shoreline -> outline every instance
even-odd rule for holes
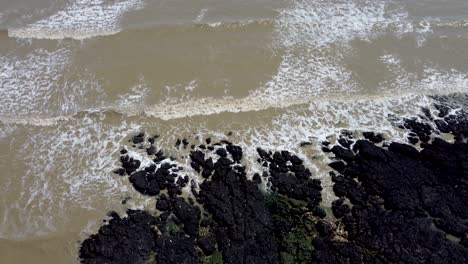
[[[322,151],[334,155],[330,164],[330,175],[334,183],[333,192],[339,198],[332,203],[332,217],[321,207],[322,195],[321,180],[311,179],[312,174],[299,157],[288,151],[271,151],[258,148],[258,162],[263,168],[263,174],[254,174],[250,181],[245,171],[242,148],[228,141],[213,142],[207,138],[206,143],[196,146],[184,139],[175,141],[177,148],[190,149],[191,166],[204,180],[197,184],[184,175],[184,168],[178,166],[157,147],[157,138],[149,137],[142,133],[132,136],[133,148],[146,148],[147,155],[154,161],[142,167],[142,161],[128,156],[127,149],[122,149],[120,160],[123,166],[115,171],[120,176],[127,177],[138,192],[157,199],[155,211],[128,210],[125,217],[113,212],[109,213],[111,220],[80,245],[81,263],[330,263],[391,263],[396,262],[419,263],[440,263],[449,259],[455,263],[466,263],[468,259],[468,182],[466,172],[468,168],[468,113],[462,108],[457,109],[441,96],[436,114],[423,107],[420,114],[412,118],[401,117],[400,128],[408,130],[408,143],[389,142],[377,131],[364,133],[363,138],[358,138],[350,131],[343,131],[335,143],[322,142]],[[440,133],[454,135],[454,142],[450,143],[440,138]],[[182,196],[184,187],[190,187],[188,195]],[[411,146],[420,143],[421,151]]]

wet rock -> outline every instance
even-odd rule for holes
[[[338,143],[343,147],[347,149],[349,149],[354,142],[353,141],[343,137],[339,139],[338,138]]]
[[[254,173],[253,179],[252,179],[254,183],[259,184],[262,182],[261,179],[260,175],[257,173],[255,175]]]
[[[384,136],[381,134],[377,134],[373,132],[363,132],[363,134],[364,138],[372,142],[377,144],[382,142],[384,140]]]
[[[199,201],[212,216],[217,225],[214,231],[219,250],[222,252],[223,263],[278,263],[277,245],[275,242],[273,233],[271,231],[272,223],[265,205],[264,197],[258,188],[256,184],[248,180],[243,170],[235,170],[230,165],[234,162],[226,158],[220,158],[215,165],[215,170],[213,175],[209,181],[205,181],[200,185]]]
[[[198,244],[198,245],[203,252],[205,256],[209,256],[213,254],[216,250],[216,243],[213,239],[204,237],[203,238],[199,238],[197,242]]]
[[[332,208],[336,217],[341,218],[348,236],[345,243],[338,244],[330,239],[322,238],[315,240],[316,258],[327,263],[342,263],[343,259],[357,259],[359,263],[375,263],[377,257],[381,262],[432,263],[444,263],[448,258],[454,263],[465,263],[468,259],[468,251],[459,244],[447,239],[447,234],[463,238],[467,232],[468,228],[461,219],[466,219],[468,210],[468,187],[464,173],[468,167],[468,147],[466,143],[449,143],[436,137],[433,142],[424,144],[424,149],[420,152],[410,146],[399,143],[391,143],[387,151],[369,142],[361,140],[356,143],[354,149],[356,155],[354,159],[347,163],[342,175],[332,175],[332,179],[335,183],[333,189],[337,196],[348,198],[354,206],[351,210],[342,199],[335,201]],[[436,226],[439,230],[432,228]]]
[[[144,133],[140,133],[132,137],[132,140],[133,144],[139,144],[144,142],[144,135],[145,137]]]
[[[182,142],[180,139],[177,139],[175,145],[176,148],[179,148]]]
[[[409,136],[408,139],[409,142],[414,145],[418,143],[419,141],[420,140],[416,137]]]
[[[120,157],[120,160],[122,164],[122,166],[125,170],[127,172],[125,173],[129,175],[135,171],[140,168],[141,163],[140,161],[129,157],[128,155],[125,155]]]
[[[330,153],[331,151],[332,150],[327,147],[322,147],[321,150],[326,153]]]
[[[231,155],[235,163],[236,162],[240,162],[241,158],[242,160],[243,151],[242,153],[242,148],[238,146],[231,144],[232,145],[227,145],[226,149]]]
[[[336,218],[341,218],[350,212],[350,208],[349,205],[343,203],[344,201],[341,197],[340,199],[335,201],[332,203],[332,207],[333,213]]]
[[[340,131],[340,135],[343,137],[349,138],[353,138],[353,132],[349,130],[344,129]]]
[[[121,176],[124,176],[126,172],[127,171],[123,168],[119,168],[113,171],[116,175],[117,174]]]
[[[163,235],[157,238],[156,242],[157,252],[156,259],[155,263],[169,263],[174,264],[178,263],[195,264],[199,264],[199,257],[194,244],[193,240],[189,238],[182,232],[177,232],[172,235]]]
[[[133,185],[136,190],[143,194],[149,195],[152,196],[158,195],[160,192],[160,188],[158,183],[156,179],[149,179],[149,173],[145,171],[139,171],[130,175],[130,181]]]
[[[409,130],[416,134],[421,141],[424,142],[428,142],[433,131],[433,129],[430,125],[426,123],[420,122],[415,118],[405,118],[404,121],[403,125],[401,127]],[[414,142],[414,139],[410,139],[413,140]]]
[[[150,147],[146,149],[147,154],[149,155],[153,155],[157,153],[156,147],[152,146],[150,146]]]
[[[221,157],[227,157],[227,153],[226,149],[222,148],[220,148],[216,150],[216,154]]]
[[[329,166],[334,169],[338,171],[339,172],[343,172],[346,166],[344,162],[342,161],[337,161],[330,163]]]
[[[82,242],[79,252],[81,263],[110,263],[114,264],[143,263],[148,260],[151,252],[154,252],[156,244],[156,235],[152,227],[159,220],[151,215],[143,211],[137,211],[127,210],[128,217],[121,218],[117,215],[113,215],[113,219],[110,220],[107,225],[102,226],[97,234],[92,235],[87,239]]]
[[[184,146],[185,149],[189,144],[189,141],[185,138],[182,140],[182,143]]]
[[[158,200],[156,204],[156,209],[160,210],[161,211],[169,211],[171,208],[171,204],[169,200],[165,197],[161,196]]]
[[[355,157],[353,152],[351,150],[338,146],[334,146],[331,150],[336,156],[338,158],[342,159],[347,162],[353,161]]]
[[[270,177],[269,181],[272,185],[272,189],[280,194],[299,200],[307,201],[317,207],[321,200],[321,190],[320,181],[312,180],[310,170],[305,168],[301,159],[287,151],[277,152],[273,153],[273,155],[261,149],[256,149],[260,156],[260,162],[271,161],[268,165]],[[289,161],[292,165],[286,165]]]
[[[203,165],[205,164],[205,154],[203,152],[199,151],[193,151],[190,153],[190,157],[192,161],[202,166]]]
[[[198,234],[199,223],[201,216],[201,212],[199,207],[191,205],[182,198],[178,197],[173,199],[173,211],[177,218],[181,220],[184,225],[183,229],[187,235],[194,237]]]
[[[410,157],[414,159],[418,159],[419,157],[419,152],[413,147],[409,145],[399,143],[395,142],[393,142],[388,146],[389,151],[403,155]]]

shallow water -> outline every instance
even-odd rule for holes
[[[319,142],[343,129],[383,131],[390,140],[405,141],[405,133],[392,125],[392,116],[401,117],[418,113],[420,107],[432,105],[431,95],[468,91],[468,2],[460,0],[434,1],[425,0],[395,1],[380,0],[288,1],[254,0],[221,1],[89,0],[1,0],[0,5],[0,180],[0,263],[76,263],[79,241],[96,231],[109,210],[122,211],[126,208],[152,206],[150,201],[135,192],[126,179],[114,175],[112,171],[117,165],[119,148],[128,144],[127,137],[139,131],[162,135],[157,143],[176,156],[181,164],[188,167],[184,151],[179,152],[172,146],[178,137],[199,143],[205,137],[230,140],[240,143],[246,152],[250,175],[257,170],[255,148],[288,149],[298,153],[314,172],[314,177],[322,178],[327,186],[327,157],[319,151]],[[329,185],[325,190],[325,204],[333,200]],[[311,140],[312,146],[301,148],[298,143]],[[121,205],[121,199],[133,197],[127,205]]]

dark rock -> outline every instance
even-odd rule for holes
[[[353,138],[353,132],[349,130],[343,129],[342,131],[341,129],[340,135],[343,137],[349,138]]]
[[[157,153],[156,148],[154,146],[150,146],[150,147],[146,149],[148,155],[153,155]]]
[[[194,206],[189,204],[182,198],[178,197],[174,198],[173,205],[173,211],[177,218],[183,222],[184,226],[183,228],[186,234],[190,236],[194,237],[198,234],[199,223],[201,216],[201,212],[198,206]]]
[[[332,203],[332,207],[333,213],[336,218],[341,218],[350,212],[350,208],[349,205],[343,203],[343,199],[338,199],[340,200],[337,200]]]
[[[243,151],[242,153],[242,148],[238,146],[231,144],[232,145],[227,145],[226,149],[231,155],[235,163],[236,162],[240,162],[241,158],[242,160]]]
[[[132,137],[132,140],[133,144],[139,144],[144,142],[144,133],[140,133]]]
[[[353,150],[357,153],[352,161],[347,163],[342,175],[332,175],[332,179],[335,183],[333,189],[337,196],[348,198],[353,205],[352,211],[341,199],[334,202],[332,208],[336,217],[341,218],[348,236],[347,241],[340,244],[324,237],[314,240],[316,258],[326,263],[340,263],[345,259],[356,259],[360,263],[374,263],[378,260],[383,263],[445,263],[448,257],[452,263],[465,263],[468,259],[468,250],[460,245],[447,239],[447,233],[460,238],[465,236],[468,228],[461,219],[466,219],[468,212],[468,187],[465,173],[468,166],[468,146],[465,142],[452,144],[437,138],[433,142],[424,144],[424,149],[420,152],[410,146],[398,143],[391,143],[388,150],[378,147],[367,141],[357,141]]]
[[[148,177],[148,173],[144,171],[138,171],[130,175],[130,181],[133,185],[135,189],[143,194],[149,195],[152,196],[158,195],[160,191],[160,188],[158,182],[154,179],[150,180]]]
[[[388,146],[389,151],[403,155],[416,159],[420,158],[419,157],[419,152],[413,147],[409,145],[399,143],[395,142],[392,142],[389,147]]]
[[[347,149],[350,149],[351,146],[354,142],[353,141],[343,137],[338,139],[338,143],[343,147]]]
[[[222,160],[228,158],[221,158],[215,165],[215,172],[210,181],[204,181],[200,187],[199,201],[212,216],[217,225],[215,235],[219,250],[222,251],[223,263],[278,263],[278,247],[271,232],[272,224],[268,212],[265,207],[265,202],[262,194],[255,184],[247,179],[244,173],[236,172],[230,167],[224,167]]]
[[[351,150],[338,146],[334,146],[331,150],[336,156],[338,158],[342,159],[347,162],[353,161],[355,157],[353,152]]]
[[[216,154],[221,157],[227,157],[227,153],[226,149],[222,148],[220,148],[216,150]]]
[[[167,211],[171,209],[171,204],[169,200],[165,199],[159,199],[156,204],[156,209],[160,210],[161,211]]]
[[[334,169],[341,173],[342,172],[343,172],[346,166],[346,164],[342,161],[337,161],[330,163],[329,166]]]
[[[253,175],[253,179],[252,179],[254,183],[259,184],[262,182],[261,179],[260,175],[257,173]]]
[[[190,153],[190,157],[192,161],[200,165],[204,165],[205,161],[205,154],[203,152],[199,151],[193,151]]]
[[[87,239],[82,242],[79,253],[80,258],[82,263],[111,263],[115,264],[138,263],[143,263],[148,260],[151,252],[154,252],[156,244],[156,235],[152,227],[159,220],[144,211],[137,211],[129,210],[127,217],[121,219],[118,215],[114,215],[107,225],[102,226],[97,234],[92,235]]]
[[[430,124],[420,122],[415,118],[406,118],[405,120],[404,118],[404,123],[401,127],[409,130],[416,134],[422,142],[427,142],[430,140],[430,136],[432,133],[433,129]],[[410,139],[413,140],[414,142],[414,139]]]
[[[192,239],[185,236],[185,234],[181,232],[177,232],[172,235],[163,235],[157,238],[156,242],[157,252],[156,259],[155,263],[170,263],[199,264],[199,257]]]
[[[364,138],[372,142],[377,144],[382,142],[384,139],[383,135],[381,134],[376,134],[373,132],[363,132],[363,134]]]
[[[328,153],[332,152],[331,149],[330,149],[326,147],[322,147],[321,150],[326,153]]]
[[[273,158],[265,151],[257,148],[257,151],[261,157],[260,161],[270,160],[270,163],[268,164],[270,177],[269,181],[272,185],[272,190],[282,195],[285,195],[292,198],[309,202],[312,206],[318,206],[321,200],[321,188],[320,183],[310,179],[312,175],[309,170],[304,167],[300,158],[286,151],[273,153]],[[291,162],[292,166],[287,167],[287,160]]]
[[[126,172],[127,171],[123,168],[119,168],[113,171],[116,175],[117,174],[121,176],[124,176]]]
[[[408,137],[408,141],[412,144],[414,145],[418,143],[419,141],[420,140],[416,137],[410,137],[412,136]]]
[[[179,148],[182,142],[180,139],[177,139],[175,145],[176,148]]]
[[[223,157],[219,158],[215,165],[215,167],[227,167],[233,164],[234,164],[233,161],[227,158]]]
[[[216,250],[216,244],[214,240],[209,238],[203,237],[204,238],[199,238],[197,242],[198,242],[198,245],[203,252],[205,256],[209,256],[213,254]]]
[[[122,166],[125,170],[128,175],[129,175],[135,171],[140,167],[141,163],[139,160],[134,160],[136,159],[131,158],[127,155],[119,157],[122,164]]]

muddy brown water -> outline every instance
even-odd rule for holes
[[[154,208],[151,200],[135,192],[126,179],[112,174],[118,163],[118,151],[129,144],[128,137],[140,131],[161,135],[156,144],[175,157],[191,178],[199,180],[190,168],[186,158],[188,151],[174,149],[176,138],[187,138],[192,143],[200,143],[207,137],[232,140],[243,147],[249,175],[261,169],[256,162],[256,146],[272,149],[287,149],[299,154],[316,177],[323,180],[325,206],[333,199],[327,164],[331,158],[320,151],[320,141],[334,138],[343,128],[358,132],[370,130],[381,131],[391,140],[405,141],[405,133],[394,126],[392,117],[416,114],[422,106],[431,106],[431,95],[468,91],[468,2],[460,0],[435,1],[429,0],[393,1],[388,0],[278,1],[266,0],[238,1],[76,0],[0,0],[0,187],[0,263],[79,263],[77,254],[80,241],[97,231],[109,210],[124,212],[126,208]],[[306,141],[313,145],[301,148],[298,143]],[[125,206],[120,202],[127,197],[132,197]]]

